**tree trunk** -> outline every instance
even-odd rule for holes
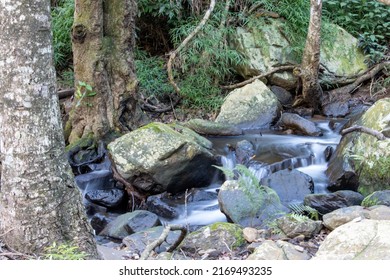
[[[56,91],[56,80],[53,62],[53,50],[51,45],[50,8],[50,0],[14,0],[0,2],[0,24],[2,28],[0,35],[0,135],[2,170],[0,197],[0,237],[7,245],[23,253],[39,253],[54,242],[73,242],[93,258],[98,257],[92,229],[87,220],[79,191],[75,185],[73,175],[66,158],[58,98]]]
[[[130,117],[134,117],[137,106],[135,94],[137,82],[134,72],[133,50],[135,43],[135,19],[137,8],[135,0],[112,0],[108,1],[98,0],[75,0],[75,15],[72,33],[74,66],[76,89],[80,88],[79,81],[92,87],[92,91],[87,92],[81,99],[76,93],[73,109],[65,131],[70,143],[91,133],[98,138],[113,130],[123,130],[125,125],[129,128],[134,128],[135,119],[125,120],[125,124],[121,123],[126,109],[130,112]],[[93,96],[87,96],[93,92],[97,94]]]
[[[321,25],[322,0],[310,0],[311,5],[310,14],[310,19],[306,43],[303,55],[300,74],[302,81],[302,92],[303,98],[306,103],[317,111],[319,110],[320,99],[322,95],[322,90],[319,83],[318,77],[320,61],[320,47],[321,39],[320,35]]]

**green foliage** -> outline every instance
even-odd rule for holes
[[[88,254],[82,251],[80,251],[79,247],[72,244],[66,243],[58,244],[54,242],[51,246],[45,248],[44,259],[51,260],[85,260],[88,256]]]
[[[360,39],[360,45],[368,56],[368,63],[375,63],[385,58],[383,54],[388,50],[386,46],[390,38],[390,10],[388,6],[375,0],[345,0],[341,1],[333,0],[325,0],[323,7],[323,14],[332,21],[346,29],[351,34]]]
[[[319,214],[317,210],[309,206],[301,204],[291,204],[287,206],[291,209],[292,213],[294,213],[298,215],[303,215],[313,220],[319,220]]]
[[[71,29],[73,24],[74,4],[74,0],[64,0],[57,3],[57,6],[53,7],[51,12],[52,18],[53,43],[54,51],[54,61],[56,69],[60,70],[64,69],[68,67],[72,60],[72,52],[71,33]]]
[[[372,197],[370,196],[372,195],[368,196],[362,201],[361,206],[365,207],[369,207],[373,206],[378,205],[378,200],[379,202],[378,198]]]
[[[92,106],[92,103],[89,102],[84,100],[85,99],[88,97],[92,97],[96,95],[96,92],[93,91],[92,86],[82,81],[78,81],[78,85],[76,88],[75,96],[78,101],[75,107],[78,107],[82,105],[83,104],[90,107]]]

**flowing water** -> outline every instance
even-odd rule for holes
[[[276,131],[258,132],[248,133],[240,136],[230,137],[218,137],[208,138],[213,142],[213,146],[217,154],[221,155],[221,164],[226,168],[233,169],[237,163],[235,153],[228,147],[235,147],[236,143],[242,140],[247,140],[253,144],[255,151],[255,157],[250,161],[249,168],[259,181],[263,178],[274,172],[287,168],[292,169],[296,169],[312,177],[314,184],[314,193],[325,193],[328,181],[325,171],[327,167],[326,151],[331,150],[335,150],[340,140],[339,128],[341,127],[341,123],[335,123],[333,130],[329,127],[329,121],[320,120],[315,122],[318,127],[322,130],[323,135],[318,137],[287,135]],[[223,181],[216,178],[213,184],[203,189],[206,192],[210,192],[215,194],[214,198],[209,200],[183,203],[175,205],[181,214],[179,218],[167,222],[171,223],[188,224],[192,226],[206,225],[218,221],[226,221],[226,217],[220,212],[216,194]]]

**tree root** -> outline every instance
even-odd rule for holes
[[[299,66],[297,65],[284,65],[286,66],[281,66],[271,70],[267,72],[251,78],[242,82],[235,84],[225,86],[221,86],[222,89],[227,89],[229,90],[238,88],[246,85],[251,83],[257,79],[263,78],[280,71],[293,70]]]
[[[181,225],[167,225],[158,239],[149,244],[144,250],[141,255],[140,260],[146,260],[154,249],[163,243],[166,239],[167,238],[170,231],[180,230],[181,232],[180,236],[179,237],[167,250],[167,252],[172,252],[182,241],[186,235],[187,234],[187,230],[185,226]]]
[[[58,90],[57,94],[59,97],[59,99],[64,99],[70,97],[74,94],[75,90],[76,89],[67,89],[59,91]]]
[[[174,79],[172,68],[172,64],[174,60],[181,50],[185,49],[184,48],[188,43],[200,30],[205,24],[209,18],[215,6],[215,0],[211,0],[209,7],[200,23],[195,28],[181,43],[174,51],[170,53],[169,59],[167,65],[168,78],[170,83],[173,87],[178,95],[181,96],[181,91],[179,87],[176,83]]]
[[[388,138],[380,132],[376,130],[367,127],[361,126],[352,126],[350,127],[341,131],[341,135],[343,136],[349,133],[356,131],[364,133],[371,135],[375,137],[379,140],[384,140]]]
[[[360,76],[352,83],[348,85],[335,89],[332,90],[328,92],[329,96],[329,97],[342,95],[346,95],[350,94],[362,83],[367,80],[372,78],[373,77],[385,68],[390,66],[390,61],[385,61],[376,65],[368,71],[364,73]]]

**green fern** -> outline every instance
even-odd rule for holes
[[[58,244],[55,242],[50,246],[46,248],[45,247],[44,259],[51,260],[83,260],[87,259],[88,255],[88,254],[82,251],[80,251],[79,247],[70,243],[66,243]]]
[[[315,209],[309,206],[301,204],[289,204],[288,206],[294,214],[303,215],[307,216],[308,217],[313,220],[319,220],[319,212]]]

